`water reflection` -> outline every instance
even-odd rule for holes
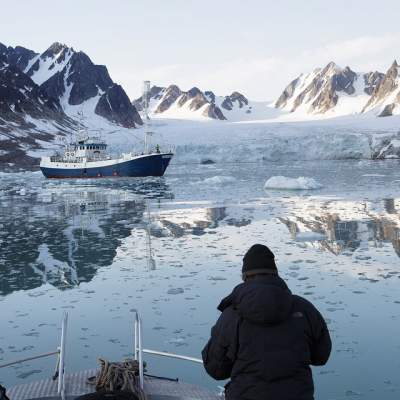
[[[346,251],[353,252],[363,246],[379,247],[384,242],[391,243],[396,254],[400,257],[400,199],[385,199],[378,203],[327,200],[329,201],[306,200],[302,199],[297,201],[287,216],[278,219],[287,226],[293,239],[298,241],[311,242],[321,248],[337,255]]]
[[[152,199],[173,197],[165,183],[161,180],[153,182],[145,182],[141,185],[129,183],[115,188],[111,185],[92,186],[64,185],[46,184],[42,190],[23,194],[9,190],[8,194],[0,204],[1,217],[0,234],[1,251],[0,256],[0,295],[7,295],[16,290],[26,290],[35,288],[48,283],[60,289],[65,289],[91,280],[99,268],[111,265],[121,240],[130,235],[131,230],[136,227],[143,229],[146,205],[143,194]]]
[[[226,207],[210,207],[208,208],[187,208],[157,213],[154,217],[150,232],[155,237],[171,236],[177,238],[187,235],[193,235],[200,236],[210,232],[208,231],[218,227],[220,221],[224,220],[227,216],[227,211]]]

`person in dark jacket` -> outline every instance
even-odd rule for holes
[[[225,387],[226,400],[314,400],[314,386],[310,365],[320,366],[327,363],[331,350],[331,339],[326,323],[317,309],[306,299],[292,294],[283,280],[279,277],[273,254],[265,245],[256,244],[250,248],[244,257],[242,272],[244,282],[235,287],[232,293],[221,302],[218,308],[222,313],[211,331],[211,337],[202,353],[205,369],[209,375],[218,380],[231,379]]]

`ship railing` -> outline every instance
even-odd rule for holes
[[[58,379],[57,391],[60,396],[62,400],[65,400],[65,363],[66,341],[66,337],[68,321],[68,313],[64,312],[62,320],[61,329],[61,334],[60,345],[57,350],[29,357],[22,359],[16,360],[2,364],[0,364],[0,369],[3,368],[12,366],[26,362],[34,360],[40,359],[57,355],[57,360],[55,372],[53,379],[54,380]]]
[[[0,369],[30,361],[57,355],[57,360],[55,372],[53,379],[54,380],[58,379],[58,383],[57,390],[62,400],[66,399],[65,382],[66,369],[65,366],[66,344],[68,321],[68,313],[64,312],[62,320],[60,345],[57,350],[5,363],[6,364],[0,364]],[[139,313],[137,310],[133,310],[134,316],[134,344],[133,353],[134,359],[138,361],[139,369],[139,383],[141,388],[144,389],[144,369],[143,354],[147,354],[192,362],[199,364],[203,364],[202,360],[198,358],[182,355],[143,348],[142,333],[142,321]]]
[[[142,390],[144,387],[144,370],[143,355],[144,353],[152,355],[170,358],[193,362],[197,364],[203,364],[202,360],[198,358],[166,352],[154,350],[143,348],[142,333],[142,321],[139,313],[137,310],[133,310],[134,314],[134,359],[138,361],[139,369],[139,383]]]

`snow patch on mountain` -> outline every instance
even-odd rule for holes
[[[54,43],[50,48],[30,61],[29,64],[24,71],[36,83],[40,85],[46,81],[58,72],[62,71],[68,64],[71,58],[75,52],[72,48],[68,48],[66,45],[58,43]]]

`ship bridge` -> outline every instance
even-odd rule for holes
[[[83,139],[69,145],[65,149],[62,159],[68,162],[81,162],[84,160],[88,161],[95,160],[105,160],[110,158],[106,152],[107,148],[107,144],[101,140],[97,138],[86,138],[88,139]]]

